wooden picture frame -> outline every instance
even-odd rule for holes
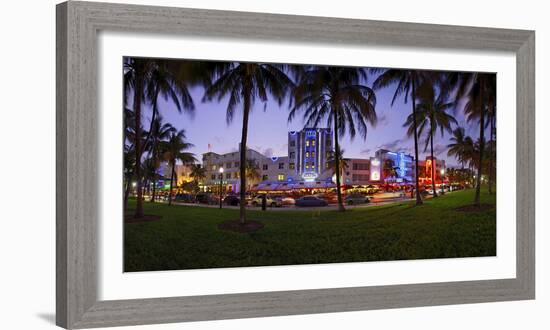
[[[64,328],[80,328],[223,319],[391,308],[531,299],[535,298],[535,35],[532,31],[375,21],[176,8],[71,1],[57,5],[57,113],[56,208],[57,212],[56,323]],[[98,252],[98,153],[98,122],[97,33],[104,30],[195,35],[195,36],[364,45],[389,45],[442,48],[452,50],[490,50],[515,52],[517,59],[517,177],[516,278],[472,281],[252,293],[108,301],[98,301]]]

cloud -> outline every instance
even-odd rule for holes
[[[439,155],[447,151],[447,146],[446,146],[442,144],[438,144],[434,146],[434,155]]]
[[[364,155],[370,155],[370,154],[372,150],[371,148],[365,148],[361,150],[360,153]]]
[[[251,146],[250,148],[258,152],[266,157],[272,157],[274,154],[274,149],[270,147],[265,148],[261,146],[257,145],[253,145],[255,146]]]
[[[378,116],[377,121],[377,125],[380,125],[385,126],[390,123],[389,122],[388,116],[385,114],[381,114],[383,115]]]
[[[393,151],[398,150],[403,148],[403,145],[406,141],[406,139],[402,138],[400,139],[396,139],[382,144],[376,147],[376,149],[385,149]]]
[[[272,157],[273,155],[273,148],[269,147],[269,148],[264,149],[262,153],[264,156],[268,157]]]

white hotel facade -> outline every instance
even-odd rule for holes
[[[333,173],[327,164],[334,150],[333,137],[330,129],[324,128],[306,128],[300,131],[294,131],[288,132],[288,155],[267,157],[252,149],[247,150],[247,159],[255,164],[260,176],[259,182],[252,182],[250,188],[255,184],[275,184],[279,183],[298,184],[314,184],[333,185]],[[397,166],[403,166],[398,172],[407,180],[414,180],[409,176],[414,172],[412,167],[414,163],[412,156],[379,149],[375,157],[346,159],[348,165],[343,174],[342,182],[346,185],[363,185],[380,183],[384,182],[382,163],[387,159],[392,159]],[[206,170],[206,179],[203,186],[207,190],[211,188],[217,189],[222,183],[223,191],[239,192],[240,151],[223,154],[211,152],[203,153],[202,162]],[[220,173],[220,167],[223,167],[223,173]]]

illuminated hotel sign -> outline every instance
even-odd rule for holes
[[[376,158],[372,158],[370,164],[370,180],[373,181],[379,181],[380,179],[380,160]]]
[[[307,173],[303,173],[302,176],[303,179],[308,182],[315,181],[317,177],[317,173],[313,172],[305,172]]]
[[[398,154],[399,177],[402,178],[405,176],[405,167],[406,169],[405,160],[405,154],[402,152]]]

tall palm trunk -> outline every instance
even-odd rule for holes
[[[153,178],[152,182],[153,180],[152,193],[151,202],[155,203],[156,191],[156,184],[157,182],[156,177],[156,173],[153,174]]]
[[[151,200],[150,201],[154,203],[155,202],[156,192],[157,175],[156,170],[157,172],[156,159],[157,159],[156,152],[156,145],[157,141],[155,141],[152,147],[152,151],[151,151],[153,162],[154,170],[152,178],[153,183]]]
[[[485,110],[482,102],[482,107],[480,115],[480,132],[479,151],[479,155],[478,171],[476,181],[476,190],[475,194],[474,205],[479,206],[480,204],[480,196],[481,182],[482,168],[484,149],[484,112]]]
[[[168,198],[168,204],[171,205],[172,199],[172,194],[173,184],[175,173],[175,161],[171,164],[172,166],[171,175],[170,184],[170,188]]]
[[[488,189],[489,194],[492,194],[492,189],[494,177],[494,163],[496,155],[496,148],[494,136],[495,124],[495,117],[494,115],[489,119],[490,121],[490,139],[491,143],[490,146],[491,148],[489,156],[490,163],[489,168]]]
[[[249,117],[249,113],[251,105],[251,98],[252,88],[250,82],[246,82],[244,87],[245,87],[243,98],[243,121],[241,138],[240,153],[240,208],[239,206],[240,214],[240,223],[243,224],[246,222],[246,165],[247,157],[246,159],[247,141],[248,125]]]
[[[127,176],[127,178],[126,185],[124,193],[123,209],[124,211],[125,212],[127,208],[128,202],[131,186],[132,175],[131,174]]]
[[[334,126],[334,132],[335,152],[334,161],[335,159],[335,164],[336,182],[337,190],[338,210],[342,212],[345,211],[345,206],[344,208],[341,190],[340,173],[340,151],[338,137],[338,126],[339,128],[338,115],[336,110],[333,106]]]
[[[436,182],[435,184],[436,176],[436,163],[434,159],[433,150],[433,131],[432,126],[433,122],[433,118],[434,117],[430,118],[430,148],[431,160],[432,164],[431,169],[432,187],[433,191],[433,198],[438,197],[436,190]]]
[[[137,78],[135,84],[134,95],[134,99],[133,103],[135,115],[135,150],[136,154],[135,165],[135,176],[137,183],[137,197],[136,208],[134,217],[139,218],[143,217],[143,199],[142,201],[143,193],[142,189],[141,162],[141,153],[142,149],[141,138],[141,104],[142,86],[142,82],[140,78]]]
[[[415,160],[415,177],[416,199],[416,205],[422,205],[423,203],[420,193],[419,184],[418,167],[419,169],[418,142],[416,108],[416,96],[415,83],[413,78],[412,83],[412,108],[413,114],[414,136]]]

